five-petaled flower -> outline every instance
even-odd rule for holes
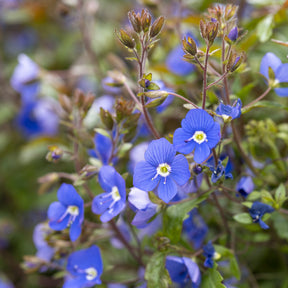
[[[102,193],[94,198],[92,204],[92,211],[96,214],[101,214],[100,220],[103,222],[108,222],[114,217],[118,215],[125,207],[126,195],[126,188],[125,181],[121,175],[111,166],[104,166],[100,169],[99,176],[99,183],[103,189],[107,193]]]
[[[179,128],[175,131],[173,141],[174,146],[177,151],[184,154],[190,154],[194,149],[194,161],[197,163],[201,163],[208,158],[211,152],[211,149],[215,147],[219,141],[221,137],[220,132],[220,124],[214,121],[212,117],[205,110],[199,109],[191,109],[187,114],[185,118],[181,121],[182,128]]]
[[[263,215],[267,213],[271,213],[275,210],[274,209],[272,206],[263,203],[256,201],[252,204],[252,206],[249,210],[250,215],[252,218],[254,223],[259,223],[262,229],[268,229],[269,227],[262,219]]]
[[[81,250],[74,252],[68,257],[68,262],[66,268],[69,273],[65,280],[63,288],[82,288],[91,287],[97,284],[102,284],[100,277],[103,271],[103,267],[102,260],[99,248],[94,245],[89,248]]]
[[[282,64],[281,60],[273,53],[269,52],[263,57],[260,66],[260,73],[265,76],[268,82],[269,80],[269,85],[274,88],[274,91],[281,97],[287,97],[288,95],[288,87],[279,88],[279,84],[282,83],[288,83],[288,63]],[[270,79],[269,67],[270,68],[271,68],[274,74],[274,79]]]
[[[188,285],[186,284],[190,283],[193,285],[189,287],[195,288],[199,287],[201,282],[201,275],[200,270],[197,264],[189,258],[185,257],[167,256],[166,261],[166,268],[168,271],[173,282],[183,285]]]
[[[224,120],[226,120],[230,118],[235,119],[240,117],[241,115],[242,102],[239,98],[238,100],[234,102],[232,106],[230,105],[225,105],[222,103],[218,106],[215,112],[219,115],[221,115]]]
[[[151,191],[158,186],[158,197],[167,203],[177,194],[177,185],[184,185],[188,180],[190,176],[188,161],[184,156],[180,154],[176,156],[176,151],[172,145],[164,138],[153,140],[149,145],[145,153],[145,161],[138,162],[134,170],[133,183],[135,187],[145,191]]]
[[[67,227],[70,227],[70,237],[71,241],[76,241],[81,233],[81,225],[84,219],[84,202],[83,200],[72,185],[63,183],[60,187],[57,195],[59,202],[53,202],[49,207],[48,211],[49,225],[51,229],[58,231],[63,230]]]

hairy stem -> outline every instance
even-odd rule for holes
[[[261,100],[271,91],[271,87],[268,87],[268,88],[264,93],[254,100],[242,108],[243,109],[247,108],[253,105]]]
[[[208,61],[210,45],[207,42],[207,47],[205,55],[204,67],[203,74],[203,87],[202,104],[202,109],[206,110],[205,109],[206,99],[207,86],[206,88],[207,84],[207,73]]]

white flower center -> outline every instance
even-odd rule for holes
[[[165,178],[164,184],[166,184],[166,177],[169,176],[169,175],[171,171],[171,166],[169,164],[165,163],[160,163],[162,164],[159,164],[156,170],[157,171],[156,175],[151,179],[154,180],[159,176],[159,175]]]
[[[78,216],[79,214],[79,208],[77,206],[71,205],[72,206],[68,206],[67,210],[66,210],[68,214],[72,215],[73,216]]]
[[[96,278],[98,274],[97,270],[95,268],[91,267],[86,269],[85,268],[86,278],[89,282],[90,281]]]
[[[204,142],[204,141],[208,142],[206,134],[202,131],[195,131],[194,135],[190,138],[193,139],[196,143],[200,144]]]
[[[113,186],[111,193],[112,197],[114,201],[119,201],[121,198],[118,188],[115,186]]]

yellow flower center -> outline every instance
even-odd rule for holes
[[[192,138],[196,143],[200,144],[204,142],[204,141],[208,142],[206,134],[202,131],[195,131],[194,136],[193,134]]]

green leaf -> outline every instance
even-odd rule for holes
[[[255,108],[267,108],[272,109],[270,108],[282,109],[287,110],[288,108],[279,103],[270,101],[260,101],[252,105],[245,108],[241,109],[241,113],[244,114]]]
[[[286,218],[282,215],[278,213],[274,213],[271,215],[271,219],[272,219],[274,223],[274,227],[277,232],[278,236],[283,239],[288,239],[288,223]]]
[[[201,284],[201,288],[226,288],[226,286],[222,284],[223,278],[219,272],[217,270],[217,264],[214,264],[214,266],[212,269],[208,269],[205,273]]]
[[[254,191],[248,195],[247,200],[250,201],[254,201],[260,198],[261,198],[261,192],[255,191]]]
[[[248,201],[244,201],[243,203],[242,201],[242,205],[246,206],[247,208],[251,208],[253,204],[253,203]]]
[[[285,187],[283,183],[281,183],[278,187],[275,194],[275,201],[279,204],[280,208],[284,202],[287,198],[286,197],[286,192]]]
[[[162,288],[168,288],[171,283],[171,280],[168,272],[165,267],[166,253],[162,252],[157,252],[152,255],[146,267],[145,276],[145,280],[147,280],[147,287],[149,288],[153,288],[157,287]]]
[[[171,243],[176,243],[180,240],[181,236],[182,226],[183,220],[188,217],[188,212],[189,212],[199,204],[208,198],[209,196],[214,190],[210,190],[201,196],[196,199],[182,203],[178,204],[175,204],[169,207],[168,208],[164,214],[163,219],[164,234],[170,239]]]
[[[274,15],[272,14],[270,14],[267,16],[259,22],[256,28],[256,32],[260,42],[266,42],[271,37],[273,33],[274,23],[273,18],[274,20]]]
[[[149,108],[156,107],[162,104],[165,100],[165,98],[157,98],[155,99],[154,99],[145,105],[146,108]]]
[[[273,196],[268,191],[264,190],[262,190],[261,193],[261,198],[264,203],[274,206],[276,204],[274,198],[273,200]]]
[[[241,277],[241,272],[237,261],[234,255],[232,255],[234,256],[230,258],[230,270],[233,276],[234,275],[239,281]]]
[[[109,138],[111,138],[110,134],[105,130],[101,128],[95,128],[94,130],[95,132],[100,134]]]
[[[148,85],[147,89],[152,90],[159,90],[160,88],[156,83],[152,82],[150,82],[149,87]]]
[[[239,213],[241,214],[237,214],[233,216],[233,219],[240,223],[245,224],[251,224],[253,223],[251,217],[248,213]]]

